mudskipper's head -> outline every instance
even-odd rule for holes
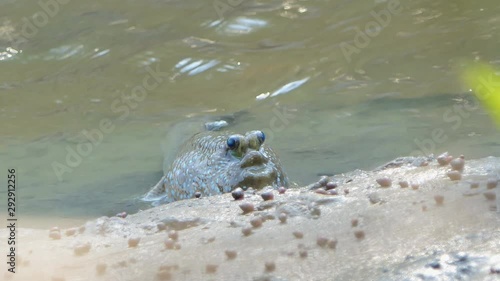
[[[264,143],[266,138],[264,132],[256,130],[248,132],[244,135],[235,134],[228,137],[226,141],[224,157],[229,159],[226,172],[228,183],[231,189],[238,187],[246,188],[251,187],[258,189],[267,186],[288,186],[288,180],[282,169],[281,164],[275,153],[268,147]]]

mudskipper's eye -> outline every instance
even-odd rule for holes
[[[238,137],[234,136],[230,136],[227,140],[227,144],[228,148],[232,150],[236,149],[239,145],[240,143],[240,139]]]
[[[260,144],[264,143],[265,139],[265,136],[264,132],[260,131],[257,132],[257,137],[260,143]]]

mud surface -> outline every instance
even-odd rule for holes
[[[499,184],[494,188],[500,174],[500,158],[489,157],[477,160],[466,160],[460,180],[451,181],[449,174],[451,165],[441,166],[436,161],[413,163],[395,162],[380,170],[371,172],[357,171],[333,177],[307,187],[289,189],[283,194],[273,190],[274,199],[264,201],[260,194],[265,191],[245,192],[243,200],[235,200],[231,194],[180,201],[146,210],[126,217],[102,217],[73,228],[45,230],[19,229],[16,274],[2,273],[3,280],[460,280],[498,280],[500,276],[500,241]],[[0,237],[3,242],[7,236],[6,229],[1,229]],[[245,214],[240,206],[246,202]],[[248,203],[253,204],[253,212]]]

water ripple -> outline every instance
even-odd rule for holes
[[[99,57],[107,55],[110,51],[110,49],[100,50],[97,48],[93,51],[97,52],[91,57],[93,59]]]
[[[181,69],[180,68],[180,73],[184,73],[192,70],[196,68],[202,64],[203,62],[203,60],[199,60],[192,62],[187,65]]]
[[[18,53],[19,55],[20,51],[18,51],[10,47],[9,47],[4,50],[6,51],[1,51],[0,54],[0,61],[3,61],[8,60],[14,58]]]
[[[49,50],[49,54],[43,58],[46,60],[62,60],[75,56],[75,55],[84,53],[84,46],[82,45],[64,45],[59,47],[55,48]]]
[[[272,93],[273,94],[265,93],[261,94],[256,97],[257,100],[262,100],[268,97],[273,97],[291,92],[301,86],[305,83],[311,78],[307,77],[300,80],[298,80],[288,83],[281,87],[277,90]]]
[[[264,27],[268,25],[268,23],[266,20],[244,17],[237,17],[237,18],[225,21],[219,20],[213,22],[208,25],[210,27],[218,26],[216,30],[221,33],[232,35],[237,35],[248,34]]]
[[[178,73],[175,74],[174,77],[179,75],[182,74],[187,73],[188,76],[191,76],[199,74],[208,70],[219,64],[221,62],[218,60],[213,59],[211,60],[205,60],[203,59],[195,60],[191,58],[185,58],[180,61],[176,64],[174,68],[178,69]]]

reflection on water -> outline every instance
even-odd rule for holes
[[[252,32],[255,32],[267,25],[266,21],[263,20],[240,17],[233,20],[229,20],[226,22],[221,22],[217,30],[225,35],[243,35],[248,34]],[[212,24],[211,27],[216,25]]]
[[[500,136],[482,109],[464,110],[463,103],[473,101],[457,77],[462,59],[482,60],[499,66],[499,7],[495,1],[400,1],[401,13],[386,14],[392,1],[272,1],[268,3],[244,1],[220,17],[210,1],[186,1],[103,1],[70,2],[49,15],[45,24],[27,29],[45,10],[35,2],[8,1],[0,4],[0,92],[0,151],[3,172],[10,165],[19,169],[21,213],[62,216],[95,216],[140,208],[135,199],[158,180],[162,164],[162,142],[172,126],[190,117],[218,116],[246,112],[235,119],[231,129],[240,132],[252,129],[264,129],[270,137],[269,141],[281,157],[292,180],[306,184],[320,174],[340,173],[357,168],[368,169],[401,155],[407,155],[418,150],[437,153],[447,150],[455,154],[463,153],[468,157],[498,155]],[[53,162],[67,163],[69,151],[89,142],[80,132],[99,128],[102,119],[111,119],[116,129],[105,135],[100,142],[59,180],[53,169]],[[152,70],[163,80],[139,97],[137,87],[143,85]],[[447,138],[441,143],[427,141],[435,128],[443,130]],[[130,109],[126,118],[112,105],[116,101]],[[342,50],[347,43],[357,49],[348,58]],[[175,148],[183,138],[181,134],[168,146]],[[364,35],[367,40],[361,45],[357,43]]]

